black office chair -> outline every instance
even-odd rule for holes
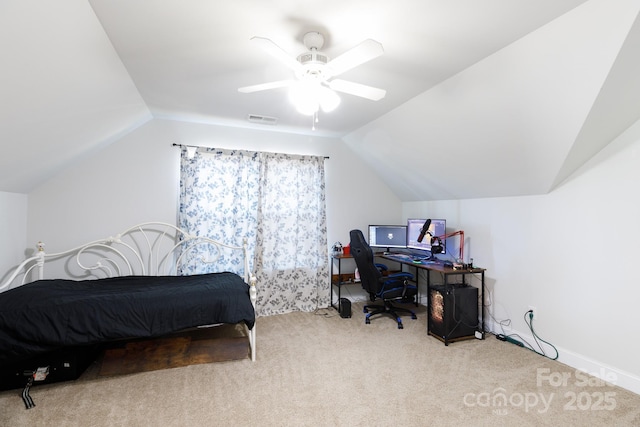
[[[414,312],[408,309],[394,306],[392,302],[410,303],[415,301],[417,293],[417,287],[408,282],[414,278],[412,274],[404,272],[384,275],[383,271],[387,270],[386,266],[374,262],[373,251],[366,241],[361,230],[350,230],[350,246],[351,254],[355,261],[358,269],[363,289],[368,292],[372,302],[379,298],[383,301],[383,305],[365,305],[364,309],[366,325],[370,323],[370,317],[379,314],[389,314],[395,318],[399,329],[404,328],[398,312],[404,312],[410,314],[413,320],[417,318]]]

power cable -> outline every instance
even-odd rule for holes
[[[515,334],[506,335],[504,334],[497,334],[496,338],[502,341],[507,341],[527,349],[555,361],[559,356],[557,348],[547,341],[544,340],[538,336],[533,327],[533,320],[534,314],[532,310],[529,310],[524,313],[524,320],[530,330],[539,350],[537,350],[528,342],[519,335]],[[555,350],[555,356],[551,357],[545,352],[541,342],[546,344]]]

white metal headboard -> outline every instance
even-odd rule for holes
[[[53,260],[67,260],[66,268],[70,276],[76,275],[85,278],[89,276],[102,277],[111,277],[125,275],[177,275],[183,266],[191,262],[212,264],[219,260],[225,250],[236,251],[241,249],[244,269],[241,275],[248,284],[251,278],[247,248],[247,242],[244,238],[241,246],[230,245],[205,237],[192,235],[171,224],[162,222],[146,222],[134,226],[116,235],[90,242],[62,252],[50,253],[45,252],[45,244],[40,241],[37,245],[37,253],[20,264],[0,287],[0,291],[6,290],[17,277],[22,276],[20,285],[32,280],[42,280],[45,276],[45,262]],[[207,258],[197,257],[194,249],[207,244],[208,252]]]

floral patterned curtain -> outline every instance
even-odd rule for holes
[[[192,234],[203,235],[234,245],[242,245],[242,238],[247,238],[251,258],[250,267],[258,279],[257,315],[261,316],[285,313],[293,311],[311,311],[329,305],[329,276],[326,229],[324,163],[324,157],[253,152],[241,150],[225,150],[210,148],[199,148],[193,156],[183,146],[181,156],[179,226]],[[242,274],[242,262],[238,259],[224,258],[216,261],[215,269],[224,269]],[[185,266],[184,274],[202,273],[214,270],[212,266],[202,264]]]

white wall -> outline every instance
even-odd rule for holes
[[[473,257],[476,265],[486,268],[487,287],[491,296],[485,299],[494,330],[501,332],[496,322],[512,320],[511,328],[524,336],[532,336],[522,317],[529,306],[535,306],[539,319],[534,321],[535,330],[543,338],[560,349],[560,362],[598,374],[604,371],[615,376],[619,385],[640,393],[640,347],[637,340],[637,328],[640,323],[640,287],[638,283],[636,262],[640,259],[638,240],[640,233],[640,195],[636,188],[640,179],[640,121],[612,143],[556,190],[540,196],[409,203],[403,204],[404,217],[445,217],[449,231],[464,229],[466,239],[465,258]]]
[[[0,236],[3,236],[0,240],[0,284],[2,283],[7,271],[13,266],[19,264],[27,255],[25,246],[27,233],[27,216],[28,200],[27,195],[14,193],[0,192]],[[30,248],[35,250],[35,244]]]
[[[180,150],[173,143],[266,151],[330,156],[326,163],[326,191],[329,246],[335,241],[347,242],[349,229],[367,226],[369,222],[384,221],[394,222],[401,218],[401,202],[359,158],[338,139],[322,138],[281,133],[156,119],[146,124],[100,152],[63,172],[29,194],[28,241],[44,241],[49,251],[62,250],[95,238],[109,236],[139,222],[154,220],[175,223],[177,206]]]

